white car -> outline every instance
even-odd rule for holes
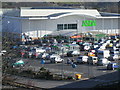
[[[77,59],[77,63],[86,63],[88,60],[88,56],[79,56]]]
[[[113,60],[111,61],[118,60],[120,59],[120,55],[118,54],[112,54],[113,55],[110,55],[109,59],[110,61]]]
[[[60,55],[54,54],[53,53],[50,57],[50,59],[54,57],[56,57],[60,58]]]
[[[76,50],[71,53],[74,55],[80,55],[80,52],[77,50]]]
[[[59,57],[52,57],[50,60],[51,63],[54,63],[63,62],[63,59]]]
[[[7,51],[6,50],[2,50],[1,53],[6,53]]]
[[[42,53],[37,57],[40,58],[46,58],[46,56],[50,55],[47,53]]]
[[[112,62],[110,61],[106,58],[101,58],[97,61],[97,65],[101,65],[106,66],[110,63]]]
[[[90,48],[90,46],[86,45],[85,47],[84,45],[84,50],[89,50]]]
[[[37,46],[35,49],[34,47],[34,51],[38,53],[42,53],[47,51],[41,47],[38,48]]]
[[[100,46],[97,44],[92,45],[95,47],[93,48],[96,48]]]
[[[0,56],[5,55],[4,53],[0,53]]]
[[[93,57],[89,57],[87,63],[90,64],[97,64],[98,58],[99,57],[97,57],[91,56]]]
[[[111,40],[107,40],[106,43],[109,44],[110,44]]]
[[[80,52],[77,50],[73,51],[71,51],[67,52],[67,56],[73,56],[80,55]]]
[[[28,51],[29,58],[31,58],[33,54],[33,52],[31,50],[29,53]]]

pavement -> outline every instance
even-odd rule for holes
[[[74,81],[61,81],[57,80],[59,81],[55,80],[57,81],[53,80],[46,80],[36,79],[32,79],[24,77],[23,77],[12,75],[11,77],[16,79],[15,82],[17,82],[30,85],[42,88],[53,88],[63,85],[69,84],[73,82],[76,82]]]
[[[85,80],[83,80],[75,82],[69,84],[63,85],[56,87],[54,88],[92,88],[99,84],[104,84],[102,83],[109,84],[111,82],[115,81],[120,80],[119,75],[118,77],[118,72],[114,72],[112,73],[107,74],[100,76],[98,76],[98,77]]]
[[[46,80],[36,79],[32,79],[24,77],[17,76],[13,75],[10,77],[15,78],[16,78],[15,82],[17,82],[30,85],[35,86],[42,88],[49,89],[64,88],[92,88],[99,84],[106,83],[110,83],[108,82],[119,80],[118,73],[116,70],[115,72],[114,72],[100,76],[97,76],[99,77],[88,79],[90,78],[83,78],[80,80],[75,81],[67,80],[59,81],[61,80],[56,81],[58,80]]]

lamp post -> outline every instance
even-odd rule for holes
[[[64,78],[64,61],[62,61],[62,78]],[[64,57],[63,54],[63,47],[62,50],[62,59]]]

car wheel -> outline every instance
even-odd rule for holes
[[[55,60],[54,63],[57,63]]]

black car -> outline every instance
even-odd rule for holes
[[[72,52],[73,54],[73,51],[69,51],[68,53],[67,51],[67,56],[72,57],[73,56]]]

